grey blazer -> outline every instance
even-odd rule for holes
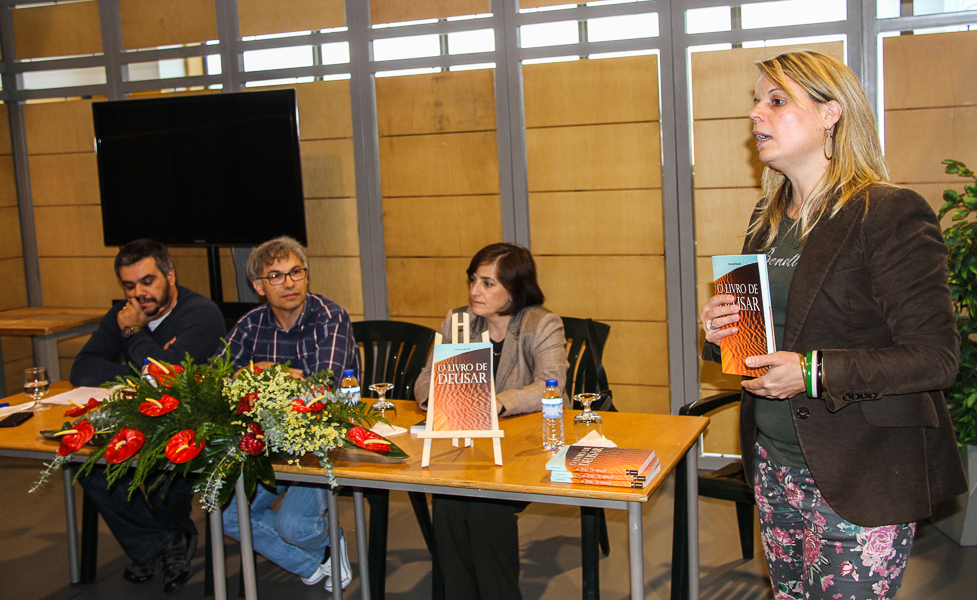
[[[799,260],[788,295],[783,351],[823,351],[823,398],[811,399],[803,393],[789,400],[800,447],[814,479],[827,503],[846,520],[866,527],[917,521],[930,515],[931,505],[958,495],[968,489],[942,389],[953,383],[960,345],[947,282],[946,249],[936,217],[924,199],[911,190],[877,184],[851,201],[831,219],[825,218],[811,232]],[[763,401],[743,392],[740,417],[741,448],[747,475],[751,482],[756,434],[754,402]],[[719,347],[708,343],[703,356],[716,359]],[[755,245],[746,240],[744,253],[757,253]]]
[[[502,408],[501,416],[509,416],[540,411],[542,395],[545,389],[545,379],[556,379],[562,392],[565,387],[568,364],[566,356],[566,342],[561,318],[540,306],[530,306],[515,314],[510,321],[499,361],[495,382],[497,401]],[[463,307],[449,312],[441,326],[440,333],[449,342],[451,338],[450,326],[452,313],[468,312],[470,316],[470,336],[478,340],[487,327],[487,321],[471,313],[470,307]],[[415,388],[415,396],[422,410],[426,408],[429,392],[433,355],[418,378]],[[564,390],[564,404],[568,406],[567,397]]]

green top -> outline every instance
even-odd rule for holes
[[[796,221],[785,216],[780,227],[775,245],[768,250],[768,268],[774,328],[777,349],[782,350],[788,295],[795,268],[799,260],[803,247],[797,245],[799,230],[795,225]],[[791,414],[790,403],[786,400],[777,400],[757,397],[755,404],[755,418],[758,429],[758,442],[778,461],[785,465],[797,467],[807,467],[799,446]]]

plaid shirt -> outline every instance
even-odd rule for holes
[[[359,353],[354,337],[348,313],[337,304],[319,295],[309,293],[300,316],[295,325],[287,332],[278,325],[268,303],[264,304],[250,311],[241,318],[231,331],[227,338],[232,359],[239,368],[254,362],[268,361],[281,364],[288,362],[292,368],[301,369],[306,376],[328,369],[332,369],[337,386],[344,369],[351,368],[360,376]]]

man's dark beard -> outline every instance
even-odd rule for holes
[[[169,305],[171,299],[171,295],[170,286],[168,285],[164,290],[162,295],[158,301],[156,309],[151,312],[144,311],[145,314],[150,317],[154,317],[162,310]]]

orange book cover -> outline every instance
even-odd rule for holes
[[[745,364],[746,357],[769,354],[776,350],[767,269],[766,255],[729,255],[712,257],[716,294],[736,295],[740,319],[735,325],[738,329],[737,333],[723,338],[720,345],[722,369],[723,373],[757,377],[766,373],[766,368],[750,369]]]
[[[435,346],[432,379],[432,402],[436,408],[432,424],[432,431],[479,431],[492,429],[492,411],[491,406],[493,385],[491,344],[479,342],[466,344],[440,344]]]
[[[618,448],[579,446],[569,446],[564,460],[568,472],[616,474],[635,476],[641,474],[651,463],[655,458],[655,451],[646,449]]]
[[[656,457],[640,474],[636,475],[613,473],[579,472],[575,471],[570,474],[575,478],[586,479],[616,480],[623,481],[640,482],[648,480],[654,477],[655,472],[661,468]]]

